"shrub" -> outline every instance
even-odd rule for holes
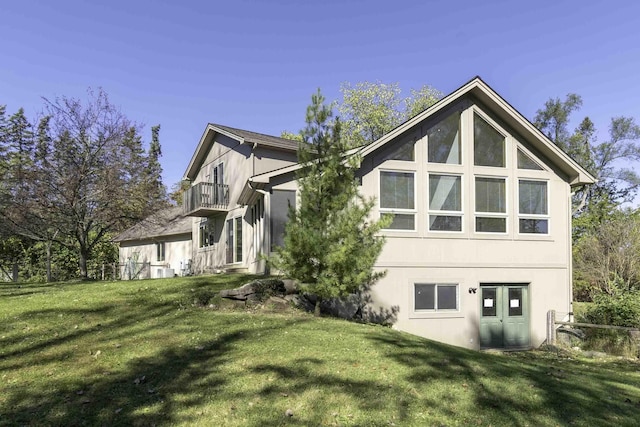
[[[601,294],[594,298],[594,302],[587,307],[577,321],[602,325],[608,325],[640,328],[640,292],[627,292],[616,296]],[[627,356],[638,356],[638,341],[631,336],[628,330],[607,330],[591,328],[585,328],[585,348],[599,350],[612,354]]]

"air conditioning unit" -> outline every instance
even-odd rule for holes
[[[175,272],[173,268],[161,268],[157,270],[157,277],[160,278],[172,278],[175,276]]]

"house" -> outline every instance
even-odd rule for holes
[[[194,217],[192,233],[195,237],[194,241],[192,270],[196,274],[220,271],[234,271],[256,273],[264,272],[266,265],[263,255],[268,255],[273,246],[281,243],[287,216],[288,203],[295,204],[295,181],[282,186],[287,190],[278,189],[269,193],[253,188],[250,179],[255,176],[297,164],[297,152],[298,142],[210,123],[206,129],[187,168],[184,178],[193,184],[184,193],[183,199],[184,215]]]
[[[192,218],[183,215],[183,207],[178,206],[165,209],[149,217],[118,235],[114,240],[119,243],[119,254],[120,276],[124,280],[149,278],[160,278],[191,274],[192,244]]]
[[[359,151],[362,160],[357,175],[361,193],[378,199],[374,216],[393,215],[393,222],[384,233],[387,241],[375,267],[388,273],[372,287],[367,313],[391,314],[394,328],[467,348],[524,348],[539,346],[546,337],[546,316],[549,309],[567,315],[572,311],[571,222],[571,189],[595,182],[593,177],[555,145],[478,76],[421,113]],[[296,142],[212,124],[208,125],[185,174],[193,183],[185,193],[185,215],[194,216],[194,272],[229,269],[260,273],[266,268],[263,258],[281,243],[288,207],[296,204]]]

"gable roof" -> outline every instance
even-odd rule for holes
[[[569,177],[569,185],[576,186],[593,183],[597,180],[587,171],[555,144],[534,125],[498,94],[478,76],[477,76],[465,84],[416,116],[401,124],[370,144],[349,151],[346,155],[358,152],[363,157],[371,153],[421,122],[464,96],[470,94],[489,108],[492,112],[509,125],[520,135],[530,141],[534,142],[537,149],[556,165]],[[271,178],[293,172],[301,168],[301,164],[295,164],[283,168],[251,177],[248,184],[258,184],[258,188],[264,188],[264,184],[268,183]]]
[[[575,186],[594,183],[596,179],[587,171],[555,144],[534,125],[514,108],[477,75],[470,81],[411,119],[401,124],[374,142],[363,147],[360,152],[363,157],[371,153],[404,132],[466,95],[472,95],[519,134],[526,139],[535,143],[536,148],[569,177],[569,185]]]
[[[298,147],[298,142],[293,140],[286,139],[270,135],[240,129],[218,124],[209,123],[206,128],[203,134],[188,166],[184,175],[185,178],[193,180],[197,174],[199,169],[214,141],[215,134],[221,134],[235,140],[240,144],[245,144],[256,145],[280,150],[296,152]]]
[[[174,206],[160,211],[146,218],[123,232],[114,238],[114,242],[151,239],[182,234],[192,233],[192,225],[193,221],[191,217],[184,216],[182,207]]]

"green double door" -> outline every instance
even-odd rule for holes
[[[520,284],[481,284],[480,289],[481,293],[480,322],[480,348],[525,348],[530,346],[530,326],[528,296],[528,286]]]

